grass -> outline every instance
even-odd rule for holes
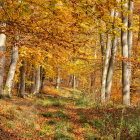
[[[88,94],[84,92],[82,92],[79,94],[79,98],[77,98],[74,102],[74,106],[77,106],[83,108],[89,108],[93,106],[94,106],[95,102],[94,95],[92,94]]]
[[[39,106],[48,107],[52,106],[57,107],[64,107],[66,104],[67,100],[54,98],[52,97],[47,97],[43,100],[39,99],[40,100],[36,99],[35,98],[34,103],[38,105]]]
[[[33,134],[29,132],[30,133],[26,133],[22,135],[27,138],[32,138]]]
[[[10,127],[8,128],[14,129],[14,125],[10,123],[6,123],[5,126]]]
[[[74,140],[73,135],[72,137],[73,128],[71,123],[63,121],[59,122],[58,121],[55,125],[55,132],[54,137],[55,135],[54,139],[69,140]]]
[[[57,110],[59,111],[56,111],[56,115],[55,115],[57,118],[67,120],[68,119],[68,115],[61,110]]]
[[[88,133],[84,135],[84,139],[85,138],[89,140],[100,140],[101,139],[98,135],[90,133]]]
[[[83,113],[80,111],[79,110],[78,114],[80,117],[80,122],[83,123],[87,123],[89,119],[88,119],[87,115]]]
[[[49,112],[45,113],[41,113],[42,116],[48,118],[52,118],[53,117],[53,113],[52,112]]]

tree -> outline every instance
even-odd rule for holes
[[[60,69],[61,68],[57,67],[57,71],[56,84],[56,89],[59,89],[60,83]]]
[[[128,4],[126,0],[121,0],[122,4],[122,22],[124,27],[121,31],[121,35],[122,49],[122,55],[124,58],[124,60],[122,62],[122,87],[123,85],[122,90],[122,91],[123,97],[122,95],[123,104],[128,105],[130,105],[130,88],[129,75],[128,60],[127,62],[128,56],[128,41],[127,34],[128,18],[127,10],[128,8]]]
[[[128,18],[128,58],[131,59],[132,48],[133,34],[132,28],[133,26],[133,9],[134,5],[133,7],[134,3],[133,5],[133,0],[129,0],[129,5],[128,9],[130,12]],[[131,85],[131,62],[128,63],[129,69],[129,81]]]
[[[14,77],[17,63],[18,57],[18,46],[19,36],[18,34],[16,40],[13,40],[17,42],[14,43],[14,46],[12,48],[11,61],[7,77],[6,82],[4,89],[4,96],[9,97],[11,97],[11,91]]]
[[[118,31],[119,30],[115,27],[116,21],[116,19],[118,15],[118,13],[115,7],[113,18],[114,16],[113,27],[113,32],[114,30],[113,34],[112,45],[111,52],[111,56],[109,61],[109,65],[107,74],[106,83],[106,100],[110,99],[110,95],[112,83],[113,73],[114,73],[115,59],[117,50],[118,42],[117,44],[118,40],[118,39],[116,35],[116,34]]]
[[[20,81],[19,85],[20,83],[19,87],[20,85],[19,92],[19,96],[23,98],[24,98],[25,86],[25,63],[26,62],[22,61],[22,66],[20,68]]]
[[[40,87],[41,83],[40,78],[40,67],[39,64],[36,72],[35,86],[35,90],[34,92],[37,96],[40,92]]]
[[[105,102],[106,98],[105,100],[105,94],[106,84],[106,80],[108,69],[109,62],[110,58],[111,42],[111,36],[108,32],[107,37],[107,42],[106,47],[105,58],[103,68],[102,79],[101,83],[102,81],[101,86],[101,101],[104,102]],[[111,10],[111,15],[110,13],[112,19],[114,16],[114,10],[115,9]],[[113,30],[111,29],[110,29],[108,30]]]
[[[3,82],[4,73],[5,59],[5,54],[4,54],[6,46],[6,37],[5,33],[1,33],[0,36],[0,96],[2,96]],[[1,26],[3,25],[2,23]]]

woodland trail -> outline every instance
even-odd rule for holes
[[[139,120],[139,115],[140,109],[135,107],[128,108],[113,106],[102,106],[86,107],[86,103],[83,107],[83,103],[81,107],[78,99],[72,100],[72,97],[63,97],[61,93],[61,95],[55,95],[50,93],[48,94],[43,94],[39,97],[27,97],[24,99],[14,97],[10,100],[4,99],[6,100],[0,100],[0,140],[20,140],[24,139],[31,140],[35,140],[42,139],[40,140],[55,139],[59,140],[64,139],[85,140],[96,138],[103,139],[101,138],[115,137],[112,139],[116,139],[118,137],[115,131],[120,128],[120,124],[122,121],[122,116],[124,119],[123,121],[131,121],[128,123],[133,123]],[[127,126],[122,126],[122,132],[121,137],[125,138],[126,137],[132,138],[132,135],[126,127]],[[135,137],[139,137],[138,132],[135,132]],[[135,127],[134,125],[135,129],[139,128],[139,125]],[[82,101],[82,99],[79,100]]]

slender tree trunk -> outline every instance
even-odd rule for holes
[[[133,5],[133,0],[129,0],[129,9],[128,10],[132,13],[129,14],[128,21],[128,29],[132,28],[133,26],[133,7],[134,3]],[[133,31],[132,30],[128,30],[128,58],[132,59],[131,58],[132,47],[133,35]],[[131,85],[131,62],[128,63],[129,67],[129,81]]]
[[[19,96],[23,98],[24,98],[25,88],[25,64],[23,60],[22,62],[22,66],[20,68],[20,83]]]
[[[15,46],[12,47],[11,61],[10,66],[7,77],[5,86],[4,91],[4,96],[11,97],[11,91],[14,78],[16,68],[18,57],[18,47],[16,42]],[[18,38],[17,42],[19,40]]]
[[[108,71],[106,83],[106,100],[110,99],[110,95],[112,83],[113,74],[114,72],[115,60],[117,48],[117,37],[114,37],[113,42],[111,53],[111,58],[110,59]]]
[[[56,84],[56,89],[59,89],[60,83],[60,69],[61,68],[57,67],[57,71]]]
[[[93,73],[91,73],[91,77],[90,90],[91,94],[93,91],[93,90],[96,78],[96,68],[97,66],[95,64],[94,69],[95,69]],[[97,42],[95,42],[94,53],[94,57],[96,60],[97,56]],[[96,37],[96,41],[98,39],[97,35]],[[96,32],[97,34],[97,30],[96,28]]]
[[[44,82],[45,78],[44,71],[43,67],[41,67],[40,74],[41,74],[40,79],[41,80],[40,91],[42,90],[44,86]]]
[[[40,93],[40,87],[41,83],[40,78],[40,66],[38,66],[36,74],[35,87],[35,92],[33,93],[38,94]]]
[[[34,93],[35,91],[35,82],[36,78],[35,75],[35,71],[33,71],[32,74],[32,80],[30,80],[34,83],[31,84],[31,93]]]
[[[111,57],[110,58],[108,70],[106,82],[106,100],[110,99],[110,95],[112,83],[113,74],[114,72],[115,60],[118,44],[118,40],[115,34],[113,34],[112,46],[111,51]],[[116,18],[118,14],[118,12],[116,11],[114,11],[114,24],[116,22]],[[114,28],[117,32],[117,28],[113,27],[113,30]]]
[[[73,74],[73,89],[76,89],[76,76],[77,75]]]
[[[90,92],[94,91],[93,90],[94,85],[95,81],[95,72],[93,72],[92,74],[91,72],[90,81]]]
[[[104,61],[105,52],[104,49],[105,51],[104,46],[103,34],[101,33],[99,34],[100,38],[101,49],[102,57],[102,64]]]
[[[122,22],[125,28],[126,29],[122,29],[121,33],[122,47],[122,55],[125,59],[128,58],[128,47],[127,32],[128,18],[128,14],[126,13],[127,11],[128,5],[126,0],[121,0],[123,4],[122,5]],[[130,105],[130,90],[129,75],[128,62],[125,60],[123,60],[122,63],[122,87],[123,85],[122,90],[122,91],[123,97],[122,95],[123,104],[128,105]]]
[[[5,61],[5,55],[3,53],[5,52],[6,46],[6,35],[3,33],[1,33],[0,36],[0,54],[2,54],[2,56],[0,56],[0,98],[2,96],[3,84],[4,71]]]
[[[101,86],[101,102],[105,102],[105,94],[106,80],[108,69],[109,61],[110,57],[111,43],[111,37],[108,33],[107,36],[107,40],[106,51],[104,64],[103,69],[102,78],[101,83],[102,81]],[[115,16],[114,15],[114,10],[112,10],[111,13],[111,17]]]
[[[70,75],[68,83],[68,87],[71,87],[73,79],[73,77],[74,76]]]
[[[83,80],[82,86],[83,84],[83,89],[85,89],[85,81]]]

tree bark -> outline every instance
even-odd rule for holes
[[[16,68],[18,57],[18,47],[16,42],[15,46],[12,47],[11,61],[10,66],[7,77],[5,86],[4,91],[4,96],[9,97],[11,97],[11,91],[14,78]]]
[[[60,69],[61,68],[57,67],[57,71],[56,84],[56,89],[59,89],[60,85]]]
[[[35,92],[33,93],[38,94],[40,93],[40,83],[41,85],[40,76],[40,66],[38,66],[36,74],[35,87]]]
[[[73,79],[73,77],[74,76],[70,75],[68,81],[68,87],[71,87]]]
[[[121,33],[122,49],[122,55],[124,58],[125,59],[129,58],[128,57],[128,45],[127,34],[128,18],[128,14],[126,13],[127,11],[128,5],[126,0],[121,0],[122,4],[122,22],[125,28],[126,29],[122,29]],[[122,95],[123,93],[122,98],[122,100],[124,105],[130,105],[130,90],[129,75],[128,62],[125,60],[123,60],[122,63]]]
[[[44,70],[42,66],[40,69],[40,76],[41,74],[40,78],[41,82],[40,88],[40,92],[42,90],[44,86],[44,81],[45,79]]]
[[[102,77],[101,83],[102,81],[101,86],[101,101],[102,103],[105,102],[105,92],[106,84],[106,80],[108,69],[109,61],[110,57],[111,43],[111,38],[110,34],[107,34],[107,40],[106,51],[104,63]],[[111,17],[115,16],[114,15],[114,10],[112,10],[111,13]]]
[[[23,60],[22,62],[22,66],[20,68],[20,83],[19,96],[23,98],[24,98],[25,88],[25,64]]]
[[[113,73],[114,73],[115,59],[118,45],[117,41],[118,43],[118,40],[115,34],[113,34],[112,46],[111,51],[111,55],[110,59],[109,64],[107,75],[106,84],[106,100],[109,100],[110,99],[110,95],[112,83]],[[114,19],[114,22],[113,22],[115,25],[117,14],[118,16],[118,13],[115,9],[114,13],[114,17],[113,15]],[[117,27],[116,29],[113,25],[113,30],[114,28],[117,32]]]
[[[94,72],[91,73],[90,80],[91,81],[90,84],[90,91],[92,94],[94,86],[96,78],[96,68],[97,66],[95,64],[94,68]],[[97,59],[97,42],[95,42],[95,46],[93,52],[94,50],[94,58]],[[96,37],[96,41],[98,39],[97,35]],[[96,28],[96,32],[97,34],[97,30]]]
[[[31,89],[31,93],[34,93],[35,91],[35,82],[36,78],[35,75],[35,71],[33,71],[32,74],[32,78],[31,82],[32,80]]]
[[[73,89],[76,89],[76,76],[77,75],[73,74]]]
[[[102,64],[104,60],[104,57],[102,56],[105,56],[105,52],[104,49],[105,51],[104,46],[103,34],[101,33],[99,34],[100,38],[101,49],[102,57]]]
[[[2,96],[3,84],[4,71],[5,61],[5,55],[3,53],[5,52],[6,46],[6,35],[3,33],[1,33],[0,36],[0,54],[2,54],[2,56],[0,56],[0,98]]]
[[[128,29],[132,28],[133,26],[133,9],[134,5],[133,7],[134,3],[133,5],[133,0],[129,0],[129,8],[128,9],[130,12],[128,19]],[[128,58],[132,59],[131,58],[132,47],[133,35],[133,31],[132,30],[128,30]],[[129,81],[131,84],[131,62],[128,63],[129,69]]]

